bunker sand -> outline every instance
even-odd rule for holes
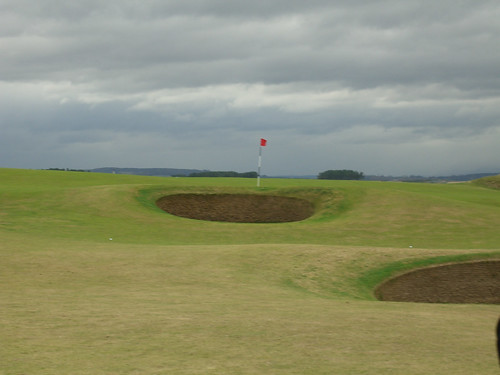
[[[414,270],[390,279],[381,284],[377,289],[375,293],[378,299],[386,301],[444,303],[477,303],[500,304],[500,261],[490,260],[450,264],[430,267]]]
[[[314,212],[314,208],[312,204],[306,200],[297,198],[289,197],[266,195],[240,194],[177,194],[163,197],[156,202],[158,207],[171,214],[187,218],[200,220],[243,223],[274,223],[300,221],[309,218]]]

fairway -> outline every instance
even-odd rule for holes
[[[254,180],[235,178],[164,178],[71,172],[0,169],[0,374],[319,374],[498,374],[494,329],[500,313],[500,305],[384,302],[376,300],[373,290],[385,279],[418,267],[475,260],[500,260],[500,191],[480,184],[414,184],[389,182],[263,179],[257,189]],[[309,201],[315,212],[305,220],[279,223],[238,223],[197,220],[168,214],[155,204],[160,198],[178,194],[250,194],[285,197]]]

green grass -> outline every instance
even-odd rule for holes
[[[251,179],[198,178],[146,178],[142,177],[63,172],[3,170],[1,178],[4,182],[0,188],[3,211],[0,223],[2,229],[15,233],[25,233],[27,225],[31,232],[41,237],[86,240],[104,242],[111,238],[122,243],[171,245],[196,244],[236,244],[265,243],[318,244],[362,246],[468,249],[479,248],[497,249],[500,238],[499,193],[494,190],[485,189],[469,184],[435,185],[347,181],[299,180],[264,180],[265,188],[257,189]],[[308,220],[296,223],[263,224],[237,224],[196,221],[168,215],[154,206],[154,201],[163,194],[194,192],[254,192],[302,197],[313,202],[318,212]],[[16,190],[16,176],[19,177],[19,188]]]
[[[495,189],[500,189],[500,175],[496,175],[498,176],[492,176],[481,178],[477,180],[473,181],[476,185],[481,186],[488,188]]]
[[[450,305],[379,302],[373,298],[373,288],[385,278],[416,266],[489,257],[499,258],[500,192],[473,184],[416,184],[345,181],[263,179],[263,188],[257,189],[253,180],[213,178],[162,178],[51,171],[0,170],[0,374],[440,374],[498,374],[493,334],[500,307],[495,305]],[[302,197],[314,203],[317,213],[308,220],[296,223],[270,224],[240,224],[205,222],[180,218],[166,214],[154,206],[154,200],[166,193],[191,192],[250,192]]]

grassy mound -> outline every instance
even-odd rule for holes
[[[500,175],[496,176],[483,177],[472,182],[476,184],[476,185],[494,189],[500,189]]]

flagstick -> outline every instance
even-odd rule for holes
[[[257,187],[260,187],[260,175],[261,171],[262,157],[262,146],[260,146],[259,149],[258,167],[257,182]]]

